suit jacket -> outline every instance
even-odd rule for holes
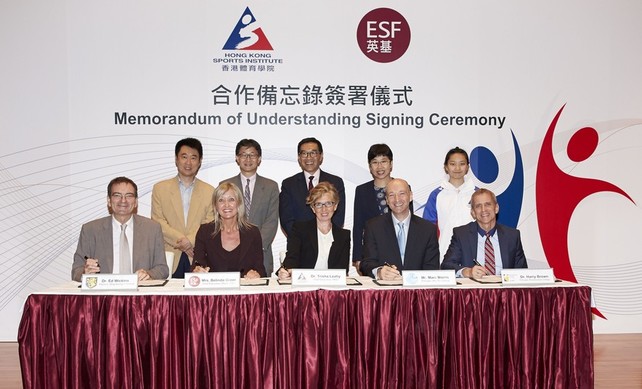
[[[196,235],[196,241],[194,251],[194,264],[210,267],[210,272],[220,272],[239,271],[243,273],[253,269],[257,271],[262,277],[267,277],[263,263],[263,255],[261,238],[259,230],[256,226],[252,226],[248,229],[243,229],[239,230],[240,238],[240,251],[238,259],[223,249],[217,251],[217,245],[220,245],[220,232],[212,237],[215,227],[215,223],[211,223],[203,224]]]
[[[291,233],[287,239],[287,254],[282,266],[289,268],[296,268],[313,269],[316,265],[318,254],[318,238],[316,220],[295,222]],[[332,228],[333,242],[330,248],[328,259],[328,269],[345,269],[347,273],[349,267],[350,239],[350,231],[337,226],[333,224]]]
[[[314,220],[315,216],[310,207],[306,203],[306,198],[309,193],[308,188],[308,184],[305,179],[304,173],[300,172],[282,181],[281,192],[279,198],[279,216],[281,224],[285,234],[289,235],[295,221],[304,220]],[[345,190],[343,180],[339,177],[320,170],[319,182],[329,182],[334,185],[339,194],[340,200],[332,219],[332,223],[340,227],[344,226],[345,212]]]
[[[152,192],[151,218],[161,224],[165,243],[165,250],[174,252],[174,267],[170,270],[173,274],[178,265],[182,251],[173,247],[181,237],[186,236],[194,246],[196,233],[201,225],[213,220],[212,198],[214,191],[214,187],[197,178],[195,180],[188,213],[187,221],[185,221],[179,185],[177,176],[154,184]]]
[[[451,242],[441,265],[441,269],[453,269],[457,271],[465,267],[474,267],[473,259],[477,258],[478,232],[478,223],[474,221],[462,226],[454,228]],[[523,249],[519,230],[499,224],[496,224],[496,231],[498,237],[503,268],[527,268],[527,261]]]
[[[372,270],[381,266],[386,262],[392,265],[396,265],[398,269],[419,270],[439,270],[439,250],[436,227],[432,223],[413,214],[409,225],[406,243],[404,264],[402,265],[401,257],[391,213],[388,213],[371,219],[366,223],[364,235],[364,248],[363,252],[364,258],[360,264],[360,269],[363,275],[373,276]]]
[[[368,220],[381,214],[374,189],[374,179],[356,187],[353,212],[353,261],[360,261],[363,257],[363,235],[365,224]],[[411,201],[410,207],[410,211],[413,212],[413,205]]]
[[[113,244],[112,215],[86,223],[82,226],[76,252],[75,251],[71,275],[73,280],[80,282],[84,271],[85,256],[98,259],[101,273],[109,274],[113,272]],[[165,251],[163,247],[163,235],[159,224],[143,216],[133,215],[133,244],[132,253],[133,271],[145,268],[153,279],[164,279],[168,277],[169,273],[165,257]]]
[[[271,274],[273,270],[273,255],[271,245],[275,237],[278,227],[279,193],[278,185],[275,181],[262,177],[257,174],[253,194],[252,192],[251,206],[248,220],[259,228],[262,240],[262,244],[264,264],[267,274]],[[220,182],[231,182],[238,186],[243,193],[245,183],[241,178],[240,174]]]

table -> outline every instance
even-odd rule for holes
[[[138,292],[103,294],[83,293],[74,282],[29,297],[26,302],[18,338],[24,388],[83,388],[317,388],[503,388],[585,388],[593,386],[593,343],[590,288],[564,282],[551,287],[508,287],[474,284],[468,279],[456,287],[412,289],[376,286],[369,278],[361,277],[362,286],[331,289],[296,288],[279,285],[272,279],[269,286],[253,286],[231,291],[186,292],[178,279],[161,288],[140,288]]]

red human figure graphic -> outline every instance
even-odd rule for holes
[[[593,194],[600,192],[612,192],[620,194],[635,204],[632,198],[620,188],[610,183],[595,179],[576,177],[565,173],[556,165],[553,154],[552,141],[557,123],[565,106],[564,104],[551,123],[546,134],[541,148],[536,176],[536,205],[540,237],[545,254],[550,266],[554,268],[556,276],[567,281],[577,282],[571,265],[568,247],[568,234],[570,221],[576,207],[584,199]],[[599,141],[599,136],[596,130],[590,127],[584,127],[577,131],[571,138],[567,147],[568,157],[575,162],[580,162],[589,158],[597,148]],[[605,318],[595,307],[592,312],[601,317]]]

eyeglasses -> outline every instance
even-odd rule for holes
[[[322,202],[324,203],[318,202],[313,204],[314,208],[316,209],[320,209],[324,207],[326,208],[330,208],[334,206],[335,204],[335,202],[330,201],[328,202]]]
[[[390,164],[391,161],[389,160],[385,160],[377,161],[373,160],[372,162],[371,160],[369,164],[372,166],[379,166],[377,165],[385,166],[389,164]]]
[[[253,153],[246,153],[242,154],[238,154],[239,159],[249,159],[254,160],[258,159],[258,155]]]
[[[111,194],[111,197],[115,200],[121,200],[124,198],[127,200],[131,200],[137,197],[136,196],[134,193],[125,193],[125,194],[117,192],[115,192]]]
[[[316,158],[320,153],[316,150],[311,150],[313,151],[300,151],[299,154],[300,157],[308,158],[308,157],[312,158]]]

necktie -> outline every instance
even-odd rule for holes
[[[485,244],[485,267],[491,275],[495,275],[495,262],[494,249],[492,244],[490,235],[487,233]]]
[[[314,176],[310,176],[309,179],[308,189],[310,192],[313,188],[313,182]]]
[[[405,240],[405,227],[403,222],[399,222],[398,224],[399,230],[398,229],[397,239],[399,247],[401,259],[402,259],[402,263],[404,262],[405,246],[406,245]]]
[[[132,274],[131,265],[131,260],[130,256],[128,240],[125,232],[126,230],[127,224],[121,224],[120,245],[119,255],[120,261],[119,267],[120,271],[120,274]]]
[[[244,198],[245,204],[246,214],[249,218],[250,209],[251,205],[250,184],[250,179],[247,179],[247,181],[244,192]]]

